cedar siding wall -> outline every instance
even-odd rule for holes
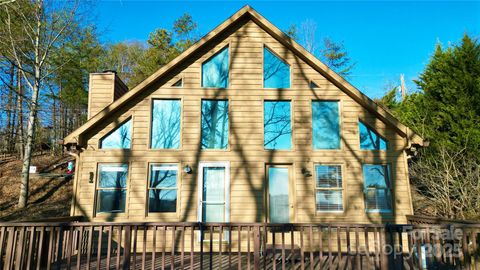
[[[253,22],[246,19],[206,45],[192,58],[178,67],[170,76],[144,91],[137,100],[111,116],[108,121],[101,123],[88,135],[88,146],[80,155],[75,195],[74,215],[85,215],[95,221],[197,221],[197,205],[198,163],[202,161],[230,161],[230,222],[265,222],[264,203],[264,191],[266,187],[265,165],[279,163],[292,165],[294,186],[290,191],[290,196],[294,196],[294,222],[376,223],[385,222],[406,223],[405,215],[412,214],[411,202],[405,152],[406,140],[400,136],[292,53]],[[181,168],[187,164],[193,168],[193,174],[179,172],[177,213],[147,215],[147,192],[148,164],[154,162],[179,163]],[[97,165],[101,162],[128,162],[129,170],[126,210],[123,214],[95,214],[95,188],[97,177]],[[149,149],[150,128],[152,100],[157,99],[182,99],[181,145],[179,150],[157,150]],[[394,204],[393,214],[366,213],[364,209],[362,163],[382,163],[391,165]],[[268,151],[263,148],[263,100],[291,100],[293,151]],[[202,99],[229,99],[229,146],[227,150],[200,150],[200,115]],[[312,150],[311,100],[340,100],[341,150]],[[342,164],[344,195],[344,213],[316,213],[315,208],[315,188],[314,163]],[[201,88],[201,64],[215,53],[229,45],[230,63],[229,88],[223,90]],[[264,45],[286,60],[291,65],[292,81],[290,89],[263,89],[263,51]],[[133,118],[132,149],[99,150],[99,139],[129,117]],[[388,140],[389,151],[360,151],[358,123],[359,118]],[[304,166],[314,175],[307,178],[300,172]],[[183,78],[183,88],[170,87],[180,78]],[[310,79],[318,85],[318,89],[309,89]],[[89,172],[94,172],[95,183],[89,183]]]

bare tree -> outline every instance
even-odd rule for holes
[[[38,107],[40,91],[43,83],[52,71],[48,65],[50,54],[56,49],[68,38],[70,31],[74,28],[79,1],[51,1],[37,0],[35,1],[14,1],[6,4],[1,7],[4,13],[0,30],[0,45],[3,50],[2,55],[15,65],[30,93],[30,97],[26,101],[29,109],[26,134],[25,148],[23,158],[20,195],[18,204],[18,208],[23,208],[27,205],[29,178],[29,170],[33,146]]]
[[[476,157],[469,155],[467,149],[457,152],[450,151],[442,147],[437,152],[434,158],[426,155],[411,165],[410,176],[416,190],[417,195],[420,195],[418,199],[414,201],[415,210],[421,213],[457,219],[479,219],[480,217],[480,183],[480,160]]]
[[[301,27],[300,32],[302,37],[302,41],[301,41],[305,47],[306,50],[311,53],[315,55],[316,50],[317,48],[317,44],[315,36],[316,34],[317,26],[316,22],[310,19],[308,19],[301,23]]]

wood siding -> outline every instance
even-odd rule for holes
[[[407,141],[333,84],[290,51],[251,20],[244,20],[205,45],[195,56],[188,59],[164,79],[145,90],[137,99],[110,116],[108,121],[100,123],[86,135],[88,146],[81,152],[76,176],[73,214],[86,216],[94,221],[197,221],[198,189],[197,168],[200,161],[230,161],[230,222],[265,222],[265,195],[266,184],[265,169],[267,164],[292,164],[294,184],[290,192],[296,199],[294,205],[294,222],[381,223],[385,222],[406,223],[406,215],[412,214],[412,209],[405,150]],[[178,207],[176,213],[160,214],[147,214],[147,194],[148,164],[161,162],[192,166],[193,171],[190,175],[180,171],[178,182]],[[98,164],[104,162],[116,163],[125,162],[129,164],[126,211],[121,214],[95,214],[95,190]],[[155,150],[149,148],[152,100],[157,98],[182,100],[181,146],[179,150]],[[343,169],[344,213],[321,213],[315,211],[315,176],[305,177],[302,173],[302,167],[313,173],[316,163],[341,164]],[[274,151],[264,150],[263,141],[263,100],[291,100],[293,150],[285,151]],[[201,99],[229,99],[229,146],[227,150],[200,150],[200,129]],[[391,165],[394,209],[392,214],[367,213],[364,206],[362,167],[363,163],[378,163]],[[312,150],[312,123],[311,104],[313,100],[338,100],[340,106],[341,150]],[[229,89],[206,89],[201,87],[201,63],[226,46],[229,46],[230,62]],[[263,49],[264,45],[282,57],[291,67],[291,89],[263,89]],[[133,119],[132,149],[99,150],[99,140],[129,116]],[[375,129],[380,135],[388,140],[389,149],[385,151],[360,151],[358,123],[359,119]],[[183,88],[171,87],[179,78],[183,78]],[[319,89],[310,89],[310,80],[317,84]],[[94,172],[94,183],[89,183],[90,172]]]

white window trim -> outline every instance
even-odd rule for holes
[[[343,165],[341,164],[336,164],[332,163],[332,164],[328,163],[322,164],[324,163],[314,163],[314,174],[315,180],[314,178],[315,184],[314,182],[315,190],[314,194],[315,198],[315,211],[320,214],[323,213],[344,213],[345,211],[345,195],[344,178],[344,174]],[[340,174],[342,182],[341,188],[321,188],[317,187],[316,178],[317,177],[316,173],[316,166],[340,166],[340,170],[341,170]],[[340,190],[342,194],[342,210],[316,210],[317,204],[317,200],[316,195],[318,190]]]

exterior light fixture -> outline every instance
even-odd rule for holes
[[[93,172],[89,172],[89,183],[94,183],[94,173]]]
[[[303,167],[301,171],[304,176],[307,177],[311,177],[312,175],[312,174],[307,168]]]
[[[188,174],[190,174],[192,171],[192,169],[188,164],[184,166],[183,171]]]

